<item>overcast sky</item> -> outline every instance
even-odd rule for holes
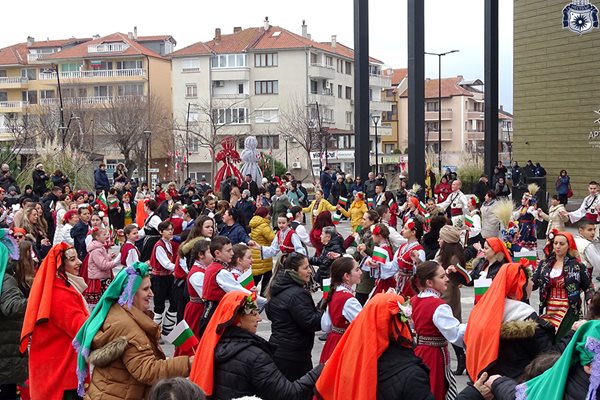
[[[334,33],[339,42],[353,47],[353,0],[303,0],[299,1],[247,0],[194,1],[184,0],[157,1],[153,0],[106,0],[87,2],[66,2],[54,4],[46,1],[30,0],[24,8],[23,3],[2,1],[3,22],[0,48],[23,41],[30,35],[37,40],[68,38],[72,36],[87,37],[97,34],[102,36],[119,31],[125,33],[137,26],[139,35],[170,34],[177,40],[177,50],[198,41],[207,41],[213,38],[215,28],[220,27],[223,34],[231,33],[234,26],[261,26],[265,16],[269,17],[270,23],[300,34],[302,21],[306,20],[312,38],[319,41],[329,41]],[[468,79],[484,78],[484,17],[483,0],[426,0],[425,28],[426,36],[426,51],[441,52],[458,49],[461,53],[445,56],[442,62],[443,77],[461,75]],[[369,0],[370,54],[391,67],[407,67],[407,0]],[[512,30],[513,0],[500,0],[500,103],[512,112]],[[426,77],[438,78],[437,57],[426,56]]]

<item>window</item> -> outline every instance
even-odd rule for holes
[[[78,97],[87,97],[87,89],[85,88],[78,88]]]
[[[43,99],[48,99],[55,98],[55,91],[53,90],[40,90],[40,98]]]
[[[353,124],[353,113],[349,111],[346,111],[345,116],[346,124]]]
[[[369,73],[370,75],[379,76],[381,75],[381,67],[378,65],[369,65]]]
[[[247,67],[247,55],[243,54],[232,54],[228,55],[220,55],[211,57],[211,68],[236,68]]]
[[[267,53],[263,54],[255,54],[255,67],[273,67],[278,65],[278,53]]]
[[[143,84],[128,84],[124,85],[120,85],[117,87],[118,91],[118,96],[141,96],[145,93],[144,92]]]
[[[195,84],[186,84],[186,98],[196,98],[197,96],[197,85]]]
[[[244,94],[244,85],[245,84],[242,83],[238,84],[238,94]]]
[[[342,60],[338,59],[336,59],[336,71],[339,73],[343,73],[344,62]]]
[[[65,98],[71,98],[76,97],[76,93],[75,88],[62,88],[62,97]]]
[[[318,64],[318,57],[316,53],[311,53],[310,56],[310,61],[312,65],[317,64]]]
[[[311,80],[310,83],[310,90],[311,94],[318,94],[318,82],[314,80]]]
[[[326,66],[331,67],[333,67],[333,57],[329,56],[326,56]]]
[[[38,104],[38,102],[37,91],[22,91],[22,101],[28,101],[30,105],[31,104]]]
[[[0,70],[0,77],[7,77],[7,71],[5,70]]]
[[[392,154],[394,149],[394,144],[385,144],[384,147],[384,153],[387,154]]]
[[[438,121],[429,121],[425,123],[425,129],[426,133],[429,132],[438,132],[439,130],[439,126]]]
[[[373,101],[373,91],[370,87],[369,90],[369,101]]]
[[[112,96],[113,94],[113,87],[111,86],[94,86],[93,90],[94,92],[93,96],[96,97],[105,97]]]
[[[141,69],[142,67],[142,60],[133,60],[131,61],[120,61],[116,62],[116,69]]]
[[[247,108],[228,108],[226,109],[223,108],[219,109],[213,109],[213,118],[216,123],[221,125],[226,124],[244,124],[248,123],[248,115]]]
[[[426,110],[429,111],[438,111],[439,109],[439,103],[436,101],[432,101],[434,102],[426,102]]]
[[[198,152],[199,148],[199,139],[197,138],[189,138],[187,148],[188,152]]]
[[[188,116],[187,116],[189,124],[195,124],[199,122],[199,115],[198,111],[190,111]]]
[[[345,98],[351,100],[352,98],[352,87],[346,86],[345,89]]]
[[[110,61],[104,61],[92,60],[90,63],[91,68],[94,70],[112,70],[113,68],[113,63]]]
[[[333,109],[325,108],[323,110],[323,120],[327,122],[335,122],[335,116],[334,111]]]
[[[352,63],[348,61],[346,61],[345,64],[345,73],[349,75],[352,75]]]
[[[36,69],[32,68],[34,69],[21,69],[21,77],[26,78],[30,80],[36,80]]]
[[[61,64],[60,67],[61,72],[78,72],[81,70],[81,66],[83,66],[79,63],[68,63],[66,64]]]
[[[279,136],[277,135],[257,135],[256,138],[258,143],[257,148],[260,149],[279,149]]]
[[[337,147],[337,149],[354,149],[355,147],[355,136],[353,135],[335,135],[333,139],[336,143]]]
[[[183,59],[182,62],[182,72],[199,72],[200,70],[200,59],[198,58],[192,58],[188,59]]]
[[[341,85],[337,85],[338,91],[338,98],[343,98],[343,86]]]
[[[278,123],[279,121],[279,110],[277,109],[259,109],[255,111],[255,119],[256,123]]]
[[[260,94],[278,94],[278,82],[279,81],[276,80],[272,81],[255,81],[255,94],[259,95]]]
[[[8,101],[7,98],[8,100],[7,92],[0,92],[0,101]]]

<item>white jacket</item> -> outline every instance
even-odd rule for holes
[[[65,224],[57,228],[55,232],[53,243],[53,245],[56,245],[62,242],[66,242],[72,246],[74,245],[74,239],[71,237],[70,232],[73,226],[68,223],[65,223]]]

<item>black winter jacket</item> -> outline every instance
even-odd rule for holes
[[[37,169],[32,172],[33,186],[35,192],[40,196],[47,190],[46,181],[49,180],[49,176],[43,171]]]
[[[215,354],[214,386],[212,400],[225,400],[255,395],[265,400],[271,400],[281,399],[292,400],[311,399],[314,385],[320,374],[323,366],[319,365],[302,377],[294,382],[289,382],[276,366],[273,360],[273,348],[269,343],[260,337],[238,327],[234,326],[227,328],[216,347]]]
[[[315,280],[319,282],[324,278],[329,278],[331,271],[331,265],[334,260],[327,257],[327,254],[331,252],[336,253],[343,255],[345,252],[343,245],[344,243],[344,238],[338,233],[333,236],[327,245],[324,245],[323,249],[321,253],[318,257],[309,257],[309,264],[315,265],[319,267],[316,275]]]
[[[429,370],[422,361],[422,360],[415,355],[412,349],[405,348],[396,343],[392,342],[378,360],[377,369],[378,373],[377,392],[376,400],[396,400],[400,399],[423,400],[433,400],[434,397],[430,390],[429,377]]]
[[[28,360],[27,357],[21,357],[19,351],[20,337],[24,316],[27,304],[27,299],[19,288],[15,279],[11,274],[12,271],[7,270],[4,276],[0,297],[0,382],[3,384],[10,384],[23,383],[28,376],[27,371]]]
[[[310,360],[314,341],[315,332],[321,330],[321,312],[316,308],[309,291],[297,283],[284,271],[280,271],[275,277],[271,290],[271,297],[266,306],[266,313],[268,318],[272,323],[271,329],[272,333],[269,341],[275,348],[274,357],[289,360]]]

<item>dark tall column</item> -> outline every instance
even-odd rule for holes
[[[370,135],[369,126],[370,119],[369,110],[369,40],[368,17],[368,0],[354,0],[354,44],[355,48],[354,59],[354,111],[355,121],[354,125],[355,133],[355,173],[365,181],[370,170],[370,146],[369,139]]]
[[[424,186],[425,174],[425,105],[424,98],[425,88],[424,65],[424,0],[408,0],[408,115],[408,154],[409,176],[409,187],[413,182]]]
[[[484,154],[484,169],[486,174],[491,177],[498,162],[498,140],[499,78],[499,66],[498,5],[498,0],[485,0],[485,25],[484,29],[485,35],[485,71],[484,75],[485,81],[485,124],[484,143],[485,147]]]

